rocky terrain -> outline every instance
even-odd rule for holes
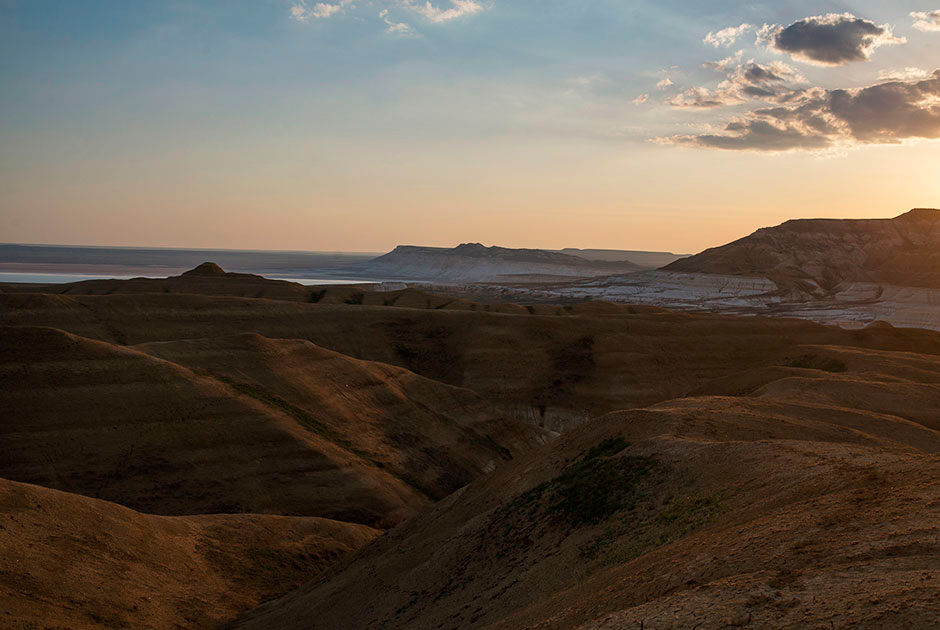
[[[761,229],[749,236],[724,246],[707,250],[697,255],[676,261],[664,267],[666,271],[761,277],[773,281],[782,292],[813,296],[832,296],[848,283],[869,283],[915,287],[940,288],[940,209],[915,209],[892,219],[810,219],[792,220],[775,227]]]
[[[244,616],[233,628],[306,628],[308,619],[318,619],[317,627],[394,628],[802,628],[807,627],[928,628],[940,623],[936,517],[940,504],[940,446],[936,416],[916,418],[916,410],[938,403],[936,358],[884,356],[884,361],[916,366],[920,381],[886,379],[864,369],[869,353],[843,355],[841,349],[812,348],[828,360],[850,359],[846,372],[834,376],[815,367],[789,374],[764,372],[747,395],[694,397],[604,416],[566,435],[526,459],[508,465],[359,552],[338,570]],[[897,402],[914,392],[905,406]]]
[[[940,499],[940,333],[879,323],[851,330],[796,319],[681,312],[652,306],[592,302],[561,304],[489,304],[408,289],[392,292],[359,287],[292,287],[203,265],[196,272],[146,285],[132,279],[62,287],[6,286],[0,306],[0,550],[17,560],[0,573],[0,626],[90,628],[453,628],[934,627],[940,586],[935,560]],[[739,289],[760,293],[766,280],[753,279]]]
[[[762,367],[741,364],[725,376],[709,379],[680,398],[593,419],[524,458],[512,461],[367,547],[326,576],[245,616],[231,628],[306,627],[304,620],[318,619],[321,627],[392,628],[650,628],[801,627],[928,628],[940,623],[936,518],[940,503],[940,355],[850,347],[863,339],[850,332],[844,344],[804,345],[794,341],[814,327],[799,323],[775,353],[768,344]],[[899,331],[880,324],[864,332],[866,345],[895,345]],[[910,331],[903,336],[915,345],[936,338],[934,333]]]
[[[765,228],[732,243],[672,262],[661,269],[583,279],[539,283],[507,282],[439,290],[472,299],[496,299],[511,302],[545,302],[598,300],[658,306],[702,312],[801,318],[855,329],[882,320],[896,326],[940,330],[940,274],[940,210],[916,209],[893,219],[837,220],[821,219],[789,221],[777,227]]]
[[[373,260],[362,266],[362,272],[378,278],[416,280],[453,283],[472,282],[488,282],[526,278],[532,280],[563,277],[580,278],[633,272],[644,268],[624,258],[617,261],[590,259],[564,253],[533,249],[511,249],[499,247],[487,247],[477,243],[466,243],[450,249],[429,247],[399,246],[389,253]]]

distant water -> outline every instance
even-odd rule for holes
[[[26,283],[49,284],[68,283],[81,281],[99,279],[128,279],[130,276],[91,275],[81,274],[55,274],[33,273],[12,273],[0,272],[0,283]]]
[[[370,277],[363,267],[364,263],[379,255],[371,253],[163,249],[87,247],[0,244],[0,282],[54,284],[96,279],[125,279],[137,277],[160,278],[177,275],[204,262],[214,262],[227,271],[261,275],[268,278],[286,280],[306,285],[377,283],[382,279]]]
[[[157,275],[138,274],[134,275],[100,275],[86,274],[20,273],[0,272],[0,283],[64,284],[88,280],[107,279],[117,279],[121,280],[140,277],[164,278],[167,274]],[[382,280],[344,278],[290,277],[269,277],[276,280],[284,280],[309,286],[314,285],[376,284]]]

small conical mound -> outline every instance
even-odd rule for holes
[[[212,262],[204,262],[195,268],[184,273],[184,276],[196,275],[211,276],[219,276],[227,274],[220,266]]]

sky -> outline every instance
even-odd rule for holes
[[[377,252],[402,244],[448,246],[470,241],[509,247],[641,249],[693,253],[795,217],[894,217],[913,207],[940,207],[940,54],[940,0],[897,2],[757,2],[654,0],[243,0],[143,2],[0,0],[0,242]]]

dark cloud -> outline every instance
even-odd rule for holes
[[[823,137],[805,135],[800,130],[784,125],[775,125],[765,120],[755,120],[731,123],[725,128],[726,134],[708,134],[696,136],[683,136],[667,139],[670,143],[695,145],[700,147],[731,150],[786,151],[796,149],[816,150],[826,148],[828,144]]]
[[[772,69],[752,62],[751,62],[744,67],[742,77],[751,83],[777,82],[785,80]]]
[[[772,49],[790,55],[795,59],[823,65],[838,66],[855,61],[867,61],[875,49],[882,45],[905,43],[905,39],[895,37],[888,25],[878,25],[871,21],[857,17],[848,13],[803,18],[786,27],[775,25],[763,25],[758,34],[758,41],[766,44]]]
[[[701,87],[696,87],[685,90],[668,99],[666,103],[677,108],[691,108],[708,109],[743,103],[751,99],[762,99],[777,102],[786,102],[794,92],[791,82],[800,83],[806,80],[789,65],[779,62],[763,65],[752,60],[732,66],[733,57],[718,62],[703,65],[707,68],[725,71],[726,77],[714,90]]]
[[[898,143],[906,139],[940,139],[940,70],[936,70],[929,78],[918,81],[891,81],[867,87],[848,90],[826,90],[816,87],[795,94],[789,104],[755,110],[742,119],[730,122],[721,133],[663,138],[660,142],[722,149],[768,151],[809,150],[856,144]]]

